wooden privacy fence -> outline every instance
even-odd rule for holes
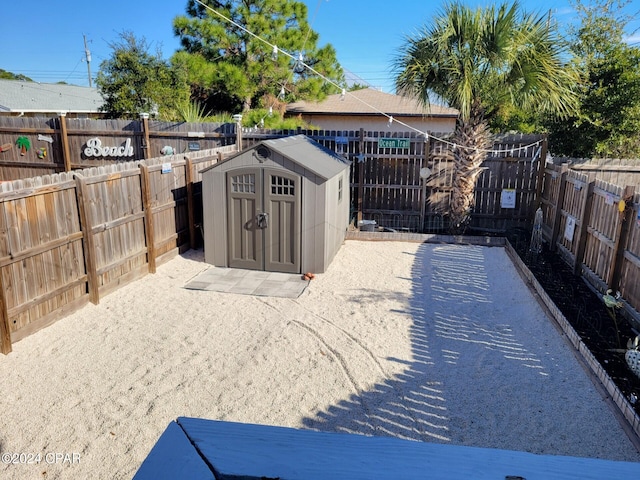
[[[590,179],[587,174],[569,169],[567,165],[546,164],[541,196],[544,222],[542,229],[544,237],[552,250],[556,250],[573,268],[575,274],[582,274],[600,293],[610,289],[621,292],[627,312],[637,319],[640,306],[640,197],[634,186],[621,187],[596,179]]]
[[[353,162],[351,181],[352,216],[354,221],[375,220],[378,225],[394,229],[422,232],[446,230],[453,179],[453,162],[449,154],[451,147],[447,140],[448,134],[431,134],[427,137],[417,132],[382,132],[311,130],[273,130],[237,129],[236,124],[186,123],[164,123],[143,118],[134,121],[122,120],[70,119],[59,116],[54,118],[28,118],[0,117],[0,143],[9,149],[0,152],[0,180],[9,180],[161,156],[163,151],[185,152],[234,144],[241,150],[263,140],[299,134],[304,134],[326,147],[343,155]],[[515,226],[525,226],[531,220],[538,192],[540,159],[546,158],[546,139],[539,135],[504,135],[496,137],[493,151],[483,164],[485,170],[478,179],[471,228],[486,231],[502,231]],[[19,137],[25,137],[32,147],[22,156],[16,144]],[[514,202],[506,207],[502,199],[506,190]],[[426,168],[431,174],[425,178]]]
[[[243,129],[238,143],[246,148],[266,139],[305,134],[329,149],[343,155],[353,162],[351,173],[352,218],[357,222],[364,219],[376,221],[380,226],[417,232],[438,231],[448,228],[447,219],[453,181],[453,161],[449,153],[451,146],[448,140],[449,134],[431,134],[428,139],[416,132],[314,131],[283,131]],[[497,135],[492,151],[483,164],[484,171],[478,179],[471,228],[484,231],[504,231],[508,228],[530,226],[535,211],[543,170],[539,166],[544,164],[547,150],[546,137],[539,135],[518,135]],[[508,206],[503,200],[506,193],[514,200]]]
[[[179,251],[196,247],[199,239],[196,225],[202,219],[201,180],[199,171],[235,151],[235,145],[212,150],[68,172],[0,184],[0,351],[5,354],[11,351],[11,344],[89,302],[98,303],[101,296],[147,273]]]
[[[587,175],[590,180],[598,179],[614,185],[629,185],[640,186],[640,161],[637,159],[612,159],[606,158],[602,159],[576,158],[561,158],[553,158],[553,164],[568,164],[570,169]]]
[[[183,153],[201,151],[235,144],[235,125],[210,123],[168,123],[142,118],[138,120],[106,120],[67,118],[63,114],[53,118],[35,117],[0,117],[0,181],[7,181],[118,163],[160,157],[170,152]],[[22,150],[19,145],[28,143],[28,149]]]

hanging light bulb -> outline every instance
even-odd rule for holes
[[[285,95],[285,91],[284,86],[282,86],[280,91],[279,96],[280,99],[284,99]]]
[[[388,128],[390,128],[393,122],[393,116],[389,116],[388,123]]]
[[[304,56],[303,58],[302,52],[300,52],[297,59],[294,64],[293,69],[294,73],[299,74],[303,73],[305,69],[304,60]]]
[[[278,48],[275,44],[273,47],[272,56],[272,60],[277,60],[278,56]]]
[[[273,113],[273,109],[271,105],[269,108],[269,115],[270,117]]]
[[[341,97],[340,96],[341,101],[344,101],[346,94],[346,89],[344,88],[342,88]]]

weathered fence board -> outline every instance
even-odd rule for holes
[[[175,153],[190,154],[235,144],[235,124],[204,123],[200,124],[159,122],[146,119],[136,120],[120,120],[67,118],[62,115],[54,118],[24,117],[0,117],[0,163],[0,181],[8,181],[23,178],[29,178],[64,171],[116,164],[128,161],[148,159],[163,156],[169,149]],[[16,144],[19,137],[26,137],[30,145],[29,149],[22,153]],[[93,150],[108,148],[105,155],[91,155]]]
[[[16,341],[34,329],[44,326],[61,308],[72,305],[76,307],[87,302],[86,275],[83,258],[82,235],[75,198],[75,183],[67,173],[50,177],[24,180],[2,185],[0,196],[0,227],[3,233],[0,237],[0,271],[3,294],[3,313],[11,341]]]
[[[202,213],[201,196],[196,199],[187,199],[187,190],[194,192],[193,184],[187,189],[187,177],[200,181],[199,170],[220,160],[234,151],[233,146],[139,162],[127,162],[0,184],[0,328],[0,353],[10,353],[12,343],[45,326],[89,301],[97,304],[102,296],[150,271],[173,255],[190,247],[194,242],[190,219],[197,216],[188,212],[189,207]]]
[[[637,310],[640,310],[640,194],[636,193],[630,207],[631,211],[629,217],[629,228],[626,242],[624,246],[623,258],[620,267],[620,281],[618,288],[625,300]]]
[[[614,159],[606,158],[602,159],[596,158],[591,159],[587,158],[556,158],[553,162],[569,164],[571,169],[587,174],[590,180],[599,180],[616,185],[625,185],[640,186],[640,165],[637,159]]]
[[[632,186],[622,187],[592,178],[585,173],[574,170],[568,170],[567,165],[548,165],[545,170],[541,202],[544,214],[543,235],[552,249],[556,248],[567,263],[573,266],[574,273],[583,275],[595,289],[603,293],[608,289],[620,291],[627,314],[640,324],[640,212],[639,197]],[[567,226],[573,222],[573,227]]]
[[[451,134],[433,134],[427,138],[418,132],[309,131],[279,131],[242,129],[243,146],[248,147],[266,139],[304,133],[328,148],[340,153],[353,162],[351,178],[352,217],[357,220],[364,218],[374,220],[380,225],[388,228],[423,232],[442,230],[446,225],[454,174],[451,145],[446,138]],[[503,135],[496,138],[493,150],[483,164],[486,171],[478,178],[475,207],[472,216],[472,229],[504,231],[515,226],[528,226],[535,212],[541,164],[545,153],[545,138],[540,135]],[[515,208],[505,208],[501,203],[501,194],[504,189],[514,190],[516,199]],[[407,148],[387,148],[379,144],[381,139],[408,139]],[[428,167],[430,174],[424,181],[419,172]]]

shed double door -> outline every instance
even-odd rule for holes
[[[228,237],[229,267],[280,272],[300,273],[300,264],[301,234],[300,230],[301,214],[301,180],[299,176],[290,172],[272,169],[250,167],[227,172]]]

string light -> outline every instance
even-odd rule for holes
[[[346,89],[344,88],[342,88],[342,90],[340,100],[343,101],[345,100],[346,93]]]
[[[343,93],[351,96],[361,103],[367,106],[377,113],[388,118],[389,128],[394,120],[393,116],[386,113],[374,106],[359,98],[351,92],[347,92],[343,87],[327,77],[310,66],[304,63],[302,52],[299,53],[297,58],[293,55],[281,49],[229,18],[199,0],[194,0],[199,4],[251,36],[271,47],[273,51],[281,53],[287,56],[294,61],[294,73],[297,67],[302,67],[302,71],[307,70],[321,78],[326,82],[337,88],[341,88]],[[468,147],[425,133],[395,118],[395,122],[404,127],[425,136],[426,140],[430,136],[435,140],[453,148],[468,148]],[[539,140],[530,144],[515,148],[498,150],[490,149],[473,149],[476,151],[495,155],[510,152],[525,150],[532,147],[539,146],[542,140]],[[279,98],[284,100],[285,94],[285,89],[283,85],[280,91]]]
[[[277,60],[278,56],[278,48],[275,44],[273,47],[272,56],[272,60]]]
[[[293,72],[297,74],[302,74],[305,70],[306,66],[304,62],[304,58],[302,53],[300,52],[297,59],[294,64],[293,68]]]

